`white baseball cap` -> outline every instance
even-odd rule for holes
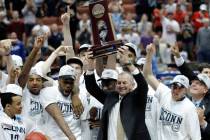
[[[41,69],[41,68],[35,66],[31,68],[29,75],[37,75],[48,81],[48,80],[47,76],[44,75]]]
[[[118,78],[118,74],[116,70],[110,69],[104,69],[103,73],[102,71],[102,76],[101,77],[98,81],[100,80],[109,79],[117,80]]]
[[[201,74],[203,73],[197,75],[199,81],[203,82],[207,87],[209,90],[210,86],[210,80],[207,74]]]
[[[146,61],[146,58],[141,58],[137,60],[136,64],[140,66],[140,65],[144,65]]]
[[[200,6],[200,10],[205,11],[207,11],[207,5],[205,4],[201,4]]]
[[[171,83],[171,84],[176,83],[178,83],[182,85],[186,88],[190,87],[189,86],[189,80],[186,76],[182,75],[178,75],[176,76],[175,76]]]
[[[15,84],[9,84],[6,86],[5,93],[13,93],[17,95],[22,96],[22,92],[23,92],[21,87]]]
[[[74,63],[78,64],[82,67],[83,67],[83,63],[79,57],[72,57],[68,59],[66,63],[69,64]]]
[[[44,61],[38,61],[40,62],[36,63],[34,67],[38,67],[36,68],[41,69],[42,67],[46,67],[44,65]],[[50,67],[48,70],[47,68],[47,73],[51,72]]]
[[[17,55],[12,55],[11,58],[12,56],[12,60],[14,64],[14,66],[19,67],[23,66],[23,61],[21,57]]]
[[[128,47],[130,51],[134,52],[135,55],[137,55],[137,46],[135,44],[131,43],[127,43],[123,45]]]
[[[76,78],[76,72],[74,68],[68,65],[65,65],[61,67],[59,73],[59,78],[70,79],[68,78],[75,80]]]
[[[82,50],[87,49],[91,47],[93,46],[89,44],[84,44],[82,45],[81,45],[79,49],[79,54]]]

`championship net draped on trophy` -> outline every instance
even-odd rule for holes
[[[92,48],[93,53],[93,57],[95,58],[109,55],[117,52],[117,48],[123,45],[123,44],[122,40],[115,40],[114,34],[113,27],[110,20],[111,20],[108,11],[108,7],[107,0],[97,0],[95,1],[90,3],[89,6],[90,15],[92,28],[93,38],[94,44]]]

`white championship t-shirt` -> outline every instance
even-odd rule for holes
[[[185,98],[181,101],[174,101],[172,98],[171,89],[164,85],[165,84],[160,83],[156,91],[155,96],[157,97],[160,107],[157,118],[157,140],[200,140],[201,138],[199,122],[198,117],[195,106],[193,104],[188,98]]]
[[[25,88],[23,92],[22,101],[23,106],[22,113],[21,112],[22,116],[23,116],[32,120],[33,120],[34,126],[36,129],[36,131],[41,131],[42,133],[42,127],[44,122],[43,117],[43,108],[40,102],[40,95],[34,95],[27,89],[29,88]]]
[[[8,115],[3,112],[1,112],[0,117],[0,140],[25,140],[25,138],[28,134],[34,130],[33,125],[29,120],[21,118],[20,116],[16,117],[16,119],[11,119]]]
[[[73,109],[71,100],[70,96],[67,97],[63,96],[61,92],[59,91],[58,86],[54,86],[52,87],[48,87],[43,89],[40,94],[40,101],[43,107],[44,108],[53,103],[57,103],[60,109],[61,109],[62,115],[67,123],[69,125],[70,129],[76,138],[76,140],[81,140],[81,119],[84,118],[83,115],[83,113],[79,119],[73,112]],[[45,124],[43,127],[43,131],[44,130],[46,135],[50,137],[51,139],[56,140],[68,140],[68,139],[59,127],[53,118],[44,110],[44,114]],[[84,101],[86,99],[82,99],[82,97],[80,97],[82,103],[85,108]]]
[[[151,138],[151,140],[156,140],[157,136],[156,131],[157,133],[156,125],[157,127],[157,111],[159,106],[158,105],[157,98],[154,96],[155,92],[150,85],[148,86],[149,88],[147,96],[147,102],[145,112],[145,122]]]

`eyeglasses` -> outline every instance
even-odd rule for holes
[[[179,83],[175,83],[171,84],[171,86],[172,89],[178,89],[179,90],[186,87],[184,87],[184,86]]]

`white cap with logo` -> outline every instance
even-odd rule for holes
[[[23,62],[21,57],[17,55],[12,55],[11,58],[12,56],[12,60],[13,62],[15,67],[19,67],[23,66]]]
[[[185,87],[186,88],[190,87],[189,86],[189,80],[186,76],[182,75],[178,75],[176,76],[175,76],[171,83],[171,84],[175,83],[179,83]]]
[[[201,81],[206,85],[209,90],[210,86],[210,79],[207,74],[201,74],[203,73],[197,75],[199,81]]]
[[[123,45],[129,47],[130,50],[134,50],[132,51],[136,54],[134,55],[137,55],[137,46],[135,44],[131,43],[127,43]]]
[[[100,80],[109,79],[117,80],[118,78],[118,74],[116,70],[110,69],[104,69],[103,73],[102,71],[102,76],[101,77],[98,81]]]
[[[69,79],[70,78],[74,80],[76,79],[76,72],[74,68],[68,65],[65,65],[61,67],[59,73],[59,78]]]
[[[13,93],[17,95],[22,96],[22,93],[23,91],[21,87],[15,84],[9,84],[6,86],[5,93]]]

